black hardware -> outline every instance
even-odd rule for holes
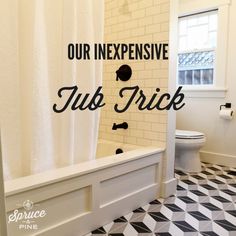
[[[116,154],[120,154],[124,152],[122,149],[118,148],[116,151]]]
[[[112,130],[123,129],[128,129],[128,123],[126,122],[122,122],[124,123],[118,124],[114,123],[112,129]]]
[[[221,105],[220,108],[221,111],[222,107],[229,108],[231,108],[231,103],[226,103],[225,105]]]
[[[125,64],[126,65],[122,65],[116,72],[117,76],[116,79],[118,82],[119,78],[121,81],[128,81],[130,78],[132,74],[132,70],[130,66]]]

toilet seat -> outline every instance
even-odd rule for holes
[[[202,133],[194,131],[178,130],[176,130],[175,138],[178,139],[186,139],[184,140],[188,139],[186,140],[195,139],[204,139],[205,137],[206,136]]]

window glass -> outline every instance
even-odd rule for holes
[[[183,17],[179,18],[179,45],[178,62],[179,70],[178,77],[179,77],[178,81],[180,85],[212,85],[214,82],[214,76],[215,52],[217,45],[217,34],[218,14],[217,10]]]

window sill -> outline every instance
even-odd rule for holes
[[[227,90],[227,88],[193,88],[189,88],[183,87],[182,92],[184,93],[185,97],[192,98],[225,98]]]

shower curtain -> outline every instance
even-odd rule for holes
[[[85,0],[19,0],[1,1],[0,26],[1,30],[0,39],[0,56],[4,59],[0,63],[0,77],[1,81],[0,96],[0,115],[3,150],[4,171],[5,179],[11,179],[85,161],[95,159],[96,145],[98,137],[99,111],[75,111],[67,110],[61,114],[54,113],[52,108],[54,103],[61,103],[56,91],[65,86],[78,86],[79,92],[93,94],[102,82],[102,62],[91,60],[69,61],[67,54],[67,47],[69,43],[101,43],[103,39],[103,1]]]

